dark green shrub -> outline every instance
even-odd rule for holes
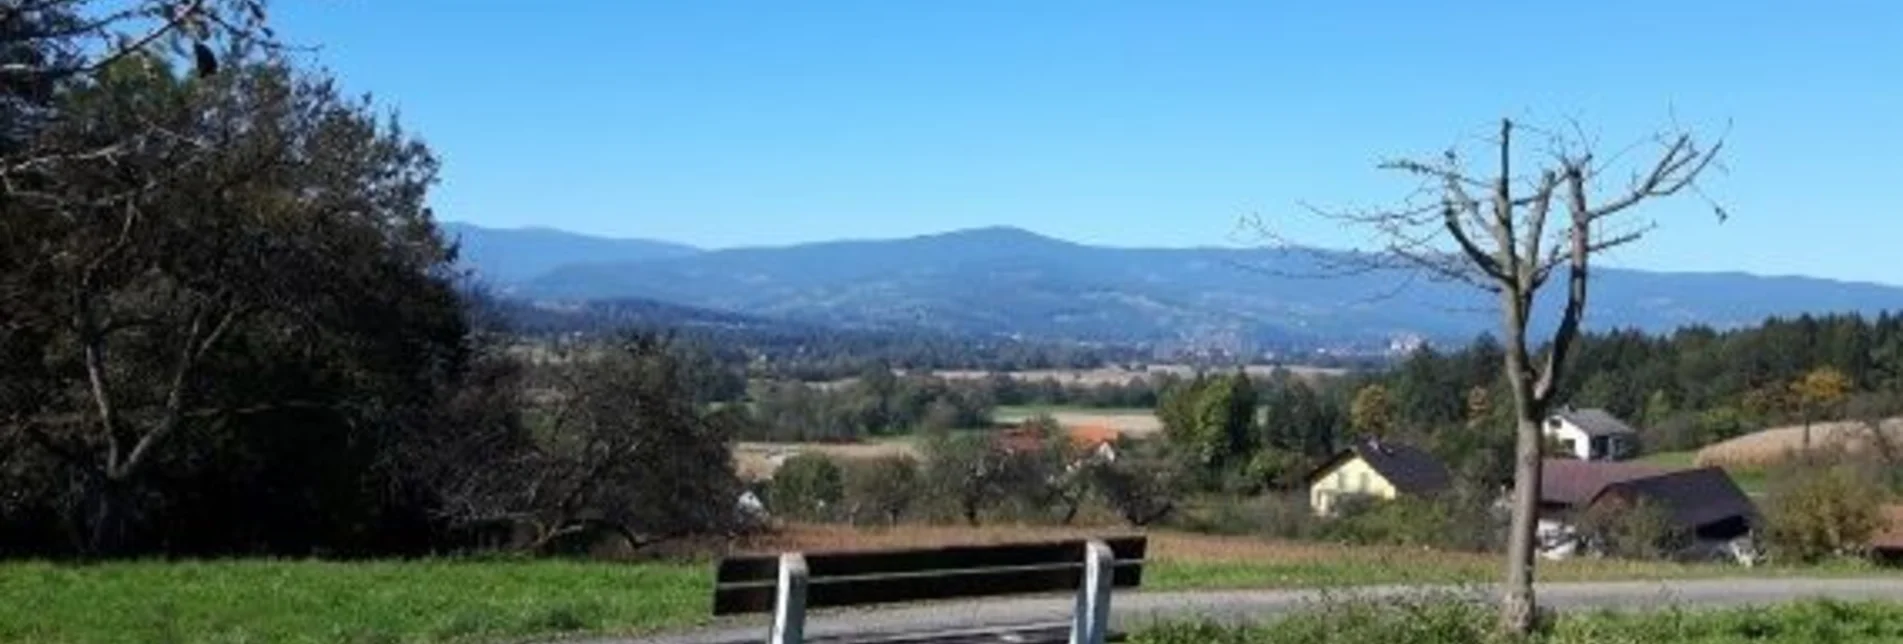
[[[818,453],[803,453],[788,458],[774,474],[766,501],[773,514],[786,518],[804,520],[826,520],[835,517],[844,495],[843,472],[830,458]]]

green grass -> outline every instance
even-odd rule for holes
[[[495,641],[575,633],[638,633],[704,621],[710,601],[710,565],[640,565],[550,561],[499,561],[331,562],[249,560],[208,562],[132,562],[91,565],[0,563],[0,642],[350,642]]]
[[[237,560],[208,562],[126,562],[91,565],[0,563],[0,642],[494,642],[575,635],[636,634],[710,622],[712,563],[624,564],[574,561],[452,560],[345,562]],[[1146,568],[1144,587],[1156,590],[1259,588],[1334,588],[1387,583],[1457,584],[1491,582],[1499,571],[1496,557],[1423,554],[1409,558],[1264,563],[1241,560],[1222,562],[1158,561]],[[1662,579],[1730,575],[1869,575],[1870,568],[1744,568],[1608,561],[1541,563],[1542,580]]]
[[[1420,644],[1470,644],[1493,643],[1557,644],[1799,643],[1822,642],[1849,644],[1903,641],[1903,603],[1814,601],[1769,607],[1691,611],[1674,609],[1639,613],[1602,612],[1563,614],[1548,623],[1541,634],[1525,638],[1501,638],[1492,635],[1493,612],[1481,603],[1451,595],[1429,595],[1385,600],[1339,598],[1326,600],[1285,618],[1255,625],[1226,625],[1209,622],[1165,622],[1142,627],[1130,639],[1135,644],[1342,644],[1376,642]]]
[[[1768,473],[1760,469],[1725,468],[1727,473],[1745,494],[1756,497],[1762,496],[1768,488]],[[1637,460],[1644,462],[1665,467],[1682,468],[1694,467],[1697,450],[1683,450],[1685,451],[1664,452],[1646,455]]]
[[[1143,587],[1152,590],[1284,589],[1342,588],[1386,584],[1454,585],[1495,583],[1502,571],[1497,555],[1474,555],[1422,552],[1419,556],[1340,561],[1277,562],[1163,561],[1146,566]],[[1639,581],[1741,577],[1764,578],[1839,578],[1891,574],[1886,570],[1858,559],[1808,566],[1761,566],[1750,568],[1725,564],[1697,564],[1609,559],[1541,561],[1536,571],[1541,582]]]
[[[1682,468],[1689,468],[1695,465],[1696,450],[1681,450],[1683,451],[1663,452],[1644,455],[1637,460],[1642,462],[1665,467]]]

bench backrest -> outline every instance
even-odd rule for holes
[[[1083,582],[1086,540],[804,554],[808,572],[806,607],[851,606],[925,600],[991,596],[1077,590]],[[779,561],[778,555],[730,557],[719,562],[713,614],[717,615],[769,612],[774,608]],[[1115,555],[1111,585],[1118,588],[1138,587],[1147,540],[1141,536],[1102,539]]]

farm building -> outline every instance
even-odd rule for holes
[[[1608,412],[1600,409],[1575,409],[1568,407],[1548,418],[1545,427],[1545,436],[1559,444],[1561,449],[1581,460],[1590,461],[1625,460],[1638,454],[1638,438],[1636,430]]]
[[[1691,537],[1687,554],[1730,552],[1743,547],[1758,516],[1755,506],[1722,469],[1713,467],[1673,470],[1633,463],[1549,459],[1543,463],[1540,517],[1538,531],[1543,556],[1561,559],[1587,547],[1577,529],[1577,520],[1593,508],[1627,507],[1643,501],[1661,509],[1669,528]]]
[[[1342,499],[1352,497],[1368,497],[1390,500],[1400,495],[1424,496],[1452,487],[1452,477],[1446,466],[1430,454],[1414,446],[1368,438],[1352,444],[1312,472],[1307,479],[1311,508],[1317,515],[1330,515]]]
[[[1093,426],[1074,426],[1062,430],[1073,450],[1085,460],[1093,458],[1108,461],[1115,461],[1117,456],[1116,444],[1121,437],[1121,433],[1109,427]],[[1036,427],[1024,425],[1012,429],[1001,431],[994,435],[994,444],[999,449],[1008,453],[1020,453],[1035,452],[1046,448],[1045,437]]]

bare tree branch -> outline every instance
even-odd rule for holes
[[[1542,453],[1540,430],[1545,415],[1558,398],[1569,355],[1586,317],[1593,256],[1639,241],[1654,228],[1649,224],[1623,230],[1607,230],[1611,218],[1649,200],[1688,191],[1704,196],[1697,183],[1723,148],[1722,141],[1704,150],[1688,132],[1657,137],[1662,147],[1658,158],[1622,191],[1608,199],[1594,200],[1595,176],[1607,170],[1592,155],[1596,144],[1575,119],[1568,132],[1526,129],[1549,137],[1544,167],[1523,177],[1515,174],[1515,122],[1503,119],[1490,145],[1499,157],[1489,177],[1469,172],[1452,151],[1436,162],[1402,159],[1383,162],[1377,167],[1422,178],[1440,195],[1432,209],[1417,205],[1413,194],[1399,208],[1337,211],[1310,210],[1331,222],[1371,232],[1377,253],[1353,256],[1360,267],[1379,266],[1466,285],[1496,295],[1506,344],[1502,369],[1512,389],[1516,419],[1515,484],[1506,599],[1502,604],[1502,623],[1515,631],[1531,625],[1533,544]],[[1540,290],[1563,266],[1567,273],[1566,299],[1537,364],[1529,348],[1529,327]],[[1565,207],[1564,223],[1552,230],[1554,207]],[[1480,188],[1488,192],[1485,206],[1469,192]]]

